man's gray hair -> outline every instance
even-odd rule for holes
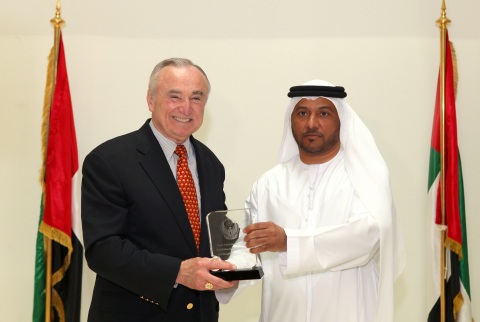
[[[210,91],[210,83],[208,78],[206,74],[203,69],[199,66],[195,64],[190,60],[185,58],[170,58],[162,61],[155,66],[150,76],[149,80],[148,89],[151,96],[155,98],[157,88],[158,74],[163,68],[169,66],[173,66],[178,68],[182,68],[192,66],[199,70],[204,76],[207,81],[208,91],[207,95]]]

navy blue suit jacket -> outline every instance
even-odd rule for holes
[[[148,120],[139,130],[110,140],[100,145],[87,155],[83,165],[82,194],[82,221],[87,264],[97,274],[88,322],[189,321],[207,322],[218,321],[218,304],[213,291],[196,291],[180,285],[174,288],[181,261],[198,256],[192,232],[178,186],[159,143],[153,134]],[[205,217],[209,212],[226,208],[223,187],[225,176],[224,167],[210,149],[192,137],[191,141],[195,150],[201,195],[201,257],[210,257],[208,235],[206,229]]]

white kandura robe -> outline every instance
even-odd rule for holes
[[[262,176],[254,186],[246,206],[251,209],[254,222],[272,221],[284,228],[287,235],[287,252],[281,253],[266,252],[261,254],[264,271],[262,312],[260,322],[305,321],[367,322],[374,320],[377,300],[378,271],[374,256],[378,253],[379,243],[379,228],[374,218],[369,215],[356,194],[344,170],[343,153],[339,153],[334,159],[326,164],[306,165],[301,162],[298,157],[288,163],[280,164]]]

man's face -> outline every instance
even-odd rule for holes
[[[320,97],[314,100],[306,99],[301,99],[294,108],[291,117],[291,124],[293,136],[299,148],[300,157],[302,161],[308,164],[315,163],[322,163],[328,161],[336,155],[340,148],[340,122],[337,110],[334,104],[330,100]]]
[[[152,113],[152,120],[155,127],[166,137],[179,144],[184,143],[190,135],[199,129],[203,122],[204,110],[208,97],[208,84],[204,75],[196,68],[192,66],[183,68],[179,68],[172,66],[166,66],[158,73],[156,93],[154,97],[149,91],[147,98],[149,109]]]

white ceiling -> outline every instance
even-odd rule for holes
[[[128,1],[124,0],[106,0],[102,1],[84,0],[79,1],[63,0],[61,14],[66,23],[63,29],[64,34],[79,35],[137,38],[261,38],[357,37],[434,37],[439,33],[434,21],[440,17],[441,0],[364,0],[298,0],[294,1],[278,0],[243,0],[239,1],[225,0],[181,0],[177,1],[147,0]],[[0,35],[51,35],[52,29],[49,20],[54,17],[56,0],[0,0]],[[449,29],[455,31],[455,38],[480,38],[480,30],[478,26],[477,17],[480,11],[480,0],[449,0],[447,4],[447,16],[453,21]]]

